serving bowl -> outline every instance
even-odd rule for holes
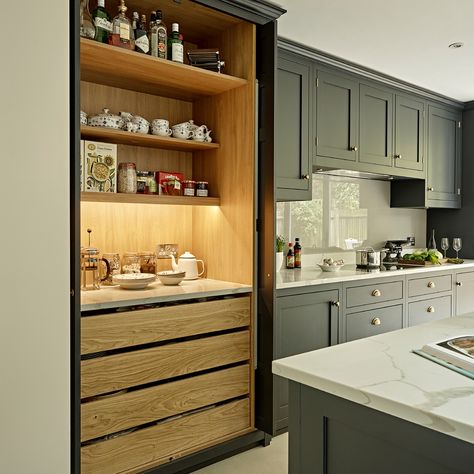
[[[158,272],[157,276],[163,285],[176,285],[180,284],[183,279],[184,279],[186,272],[182,271],[178,272],[179,271],[174,271],[170,270],[168,271],[164,271]]]
[[[154,274],[142,273],[131,273],[129,274],[124,274],[114,275],[112,279],[113,283],[116,284],[125,289],[142,289],[146,288],[149,284],[154,282],[156,280],[156,276]]]
[[[337,264],[333,265],[323,264],[318,264],[322,271],[327,272],[335,272],[340,270],[344,265],[345,264]]]

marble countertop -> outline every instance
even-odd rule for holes
[[[391,271],[384,271],[380,270],[368,272],[362,269],[356,269],[356,265],[346,265],[338,271],[334,272],[324,272],[317,267],[304,267],[300,269],[289,270],[284,268],[276,273],[276,289],[296,288],[299,287],[358,280],[374,278],[381,278],[416,274],[437,271],[461,271],[465,269],[474,269],[474,260],[465,260],[463,264],[454,264],[432,265],[420,267],[413,267]]]
[[[474,334],[474,312],[466,316],[450,318],[367,338],[282,359],[273,362],[273,373],[357,403],[469,442],[474,444],[474,380],[412,353],[411,349],[420,349],[424,344],[463,334]]]
[[[129,290],[123,289],[118,286],[103,286],[100,290],[88,291],[81,291],[81,311],[86,311],[116,308],[128,306],[185,300],[199,298],[221,296],[252,292],[252,287],[248,285],[211,279],[198,279],[190,281],[182,281],[178,286],[166,286],[162,284],[158,280],[143,290]]]

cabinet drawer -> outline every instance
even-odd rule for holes
[[[96,474],[137,473],[186,455],[214,444],[219,443],[250,430],[250,421],[249,414],[250,406],[249,399],[245,398],[179,418],[158,423],[150,427],[142,429],[110,439],[81,447],[81,474]]]
[[[250,368],[248,364],[217,371],[122,394],[110,397],[99,398],[81,405],[81,441],[97,438],[151,422],[245,395],[249,394],[249,384]]]
[[[346,340],[349,341],[367,337],[395,330],[403,328],[403,304],[399,305],[347,314],[346,319]]]
[[[245,297],[219,300],[207,302],[177,305],[166,307],[86,317],[81,319],[81,354],[86,354],[127,347],[172,339],[248,326],[250,322],[250,296]]]
[[[412,279],[408,280],[408,297],[413,297],[437,293],[452,290],[452,275],[451,274],[447,275],[435,275],[427,277]]]
[[[408,322],[409,326],[412,326],[432,321],[432,320],[443,319],[452,316],[452,295],[448,295],[442,297],[432,298],[410,303],[408,305]]]
[[[239,332],[175,343],[171,343],[152,348],[81,361],[81,398],[117,391],[125,388],[132,387],[229,364],[248,360],[250,356],[250,331],[239,331]]]
[[[350,287],[346,289],[346,307],[348,308],[370,304],[402,299],[403,297],[403,281],[392,281],[394,282],[373,283],[369,285]]]

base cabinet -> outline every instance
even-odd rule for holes
[[[469,272],[460,272],[456,273],[454,278],[455,284],[455,315],[460,316],[473,311],[474,307],[474,271]]]

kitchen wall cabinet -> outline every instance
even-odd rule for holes
[[[280,53],[278,56],[277,85],[276,133],[275,165],[276,187],[276,200],[281,201],[290,200],[294,201],[311,200],[312,182],[311,176],[312,170],[310,136],[312,118],[311,113],[311,103],[312,91],[310,86],[311,74],[311,63],[303,58],[287,53]]]
[[[454,277],[455,287],[455,315],[460,316],[473,311],[474,305],[474,271],[457,272]]]
[[[332,286],[325,289],[321,287],[313,292],[298,294],[293,294],[277,297],[275,319],[275,349],[274,358],[277,359],[330,346],[338,343],[339,311],[341,305],[339,300],[341,292],[340,288]],[[286,430],[288,423],[288,381],[274,375],[273,405],[274,417],[274,435]]]

